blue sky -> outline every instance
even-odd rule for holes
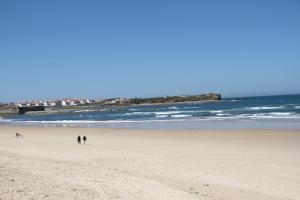
[[[1,0],[0,8],[0,102],[5,102],[23,99],[39,99],[71,97],[141,97],[215,92],[223,94],[225,97],[300,93],[300,0],[222,1],[177,0],[161,1],[150,0],[102,1],[31,0],[25,1]]]

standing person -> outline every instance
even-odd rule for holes
[[[84,144],[85,144],[87,139],[85,135],[83,138]]]
[[[79,144],[81,144],[81,138],[80,134],[77,138],[78,145]]]

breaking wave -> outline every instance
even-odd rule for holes
[[[284,107],[281,106],[264,106],[260,107],[248,107],[248,109],[253,110],[267,110],[280,109]]]

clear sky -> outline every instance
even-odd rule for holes
[[[60,0],[24,0],[0,0],[0,102],[5,102],[26,99],[40,99],[70,97],[140,97],[204,93],[209,92],[222,93],[225,97],[300,93],[300,0],[252,0],[246,1],[202,0],[135,0],[72,1]]]

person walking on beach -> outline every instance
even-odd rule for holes
[[[83,137],[84,145],[86,143],[87,139],[87,137],[85,136]]]
[[[22,137],[24,137],[19,133],[17,131],[16,136],[17,138]]]
[[[77,138],[78,145],[79,144],[81,144],[81,138],[80,134]]]

